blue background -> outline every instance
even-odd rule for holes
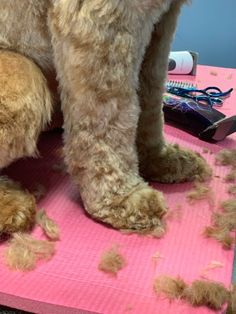
[[[176,33],[174,42],[172,46],[172,50],[191,50],[199,52],[200,57],[199,62],[200,64],[236,68],[236,0],[192,0],[192,5],[185,5],[182,11]]]

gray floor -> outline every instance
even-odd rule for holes
[[[9,308],[5,307],[4,307],[0,305],[0,314],[30,314],[30,313],[19,310]]]

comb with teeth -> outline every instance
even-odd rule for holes
[[[168,80],[166,83],[166,90],[168,91],[169,89],[176,88],[182,88],[186,89],[193,90],[197,89],[197,85],[196,85],[192,83],[182,81]]]

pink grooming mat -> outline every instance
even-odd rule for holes
[[[21,309],[32,312],[46,314],[67,313],[91,313],[118,314],[122,313],[169,314],[208,314],[214,312],[204,307],[194,308],[180,301],[169,302],[166,298],[156,296],[153,291],[153,280],[160,275],[166,275],[181,276],[188,282],[199,278],[206,267],[211,261],[218,261],[224,264],[222,268],[213,269],[208,272],[208,278],[230,285],[233,263],[233,250],[225,251],[215,240],[203,238],[202,233],[204,226],[209,225],[212,210],[206,201],[198,202],[194,205],[189,205],[186,201],[186,196],[192,184],[178,184],[172,185],[154,184],[155,187],[164,192],[170,209],[177,210],[178,203],[182,207],[180,211],[183,216],[179,219],[174,218],[168,222],[168,230],[163,239],[157,239],[135,235],[126,235],[92,220],[84,211],[80,202],[78,192],[71,182],[68,176],[52,170],[52,166],[59,161],[57,149],[61,146],[61,135],[54,133],[50,133],[42,136],[39,147],[42,157],[36,160],[22,160],[9,167],[7,174],[32,189],[35,184],[39,183],[47,188],[47,193],[39,203],[39,208],[45,208],[49,215],[59,224],[61,231],[61,239],[57,244],[57,252],[51,261],[39,264],[35,271],[27,273],[9,271],[4,264],[2,256],[4,245],[0,245],[0,304]],[[203,148],[209,148],[214,154],[209,153],[204,155],[214,169],[215,176],[211,184],[215,193],[215,201],[217,205],[221,201],[229,198],[226,192],[227,186],[223,180],[228,171],[226,167],[214,166],[214,155],[223,148],[231,148],[236,147],[236,136],[232,135],[222,142],[215,144],[209,144],[173,127],[166,126],[165,130],[168,140],[202,153]],[[195,82],[201,87],[215,85],[225,90],[231,87],[236,87],[236,70],[199,66]],[[120,271],[116,277],[110,276],[98,270],[98,264],[102,252],[114,244],[118,245],[127,262],[126,267]],[[225,101],[222,110],[225,114],[230,115],[236,114],[236,91]],[[41,230],[37,227],[33,234],[39,238],[43,238]],[[193,78],[178,76],[173,79],[193,81]],[[157,251],[162,256],[155,262],[152,257]]]

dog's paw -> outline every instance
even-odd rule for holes
[[[212,174],[212,170],[200,154],[194,152],[190,150],[181,148],[177,145],[168,145],[160,152],[154,152],[145,162],[140,165],[141,174],[148,179],[164,183],[169,183],[191,181],[197,180],[200,181],[205,181],[210,178]]]
[[[35,198],[27,191],[23,190],[20,185],[12,181],[5,177],[1,177],[0,180],[0,234],[10,234],[16,232],[22,232],[26,231],[30,229],[34,223],[35,214],[36,208]]]
[[[161,219],[165,214],[167,210],[165,202],[162,193],[159,192],[147,186],[144,187],[138,190],[134,191],[130,194],[123,197],[123,199],[118,201],[115,198],[113,204],[112,202],[108,209],[104,207],[101,211],[97,212],[95,216],[96,218],[113,226],[114,228],[131,232],[143,233],[147,233],[159,236],[162,231],[164,232],[164,226]]]

